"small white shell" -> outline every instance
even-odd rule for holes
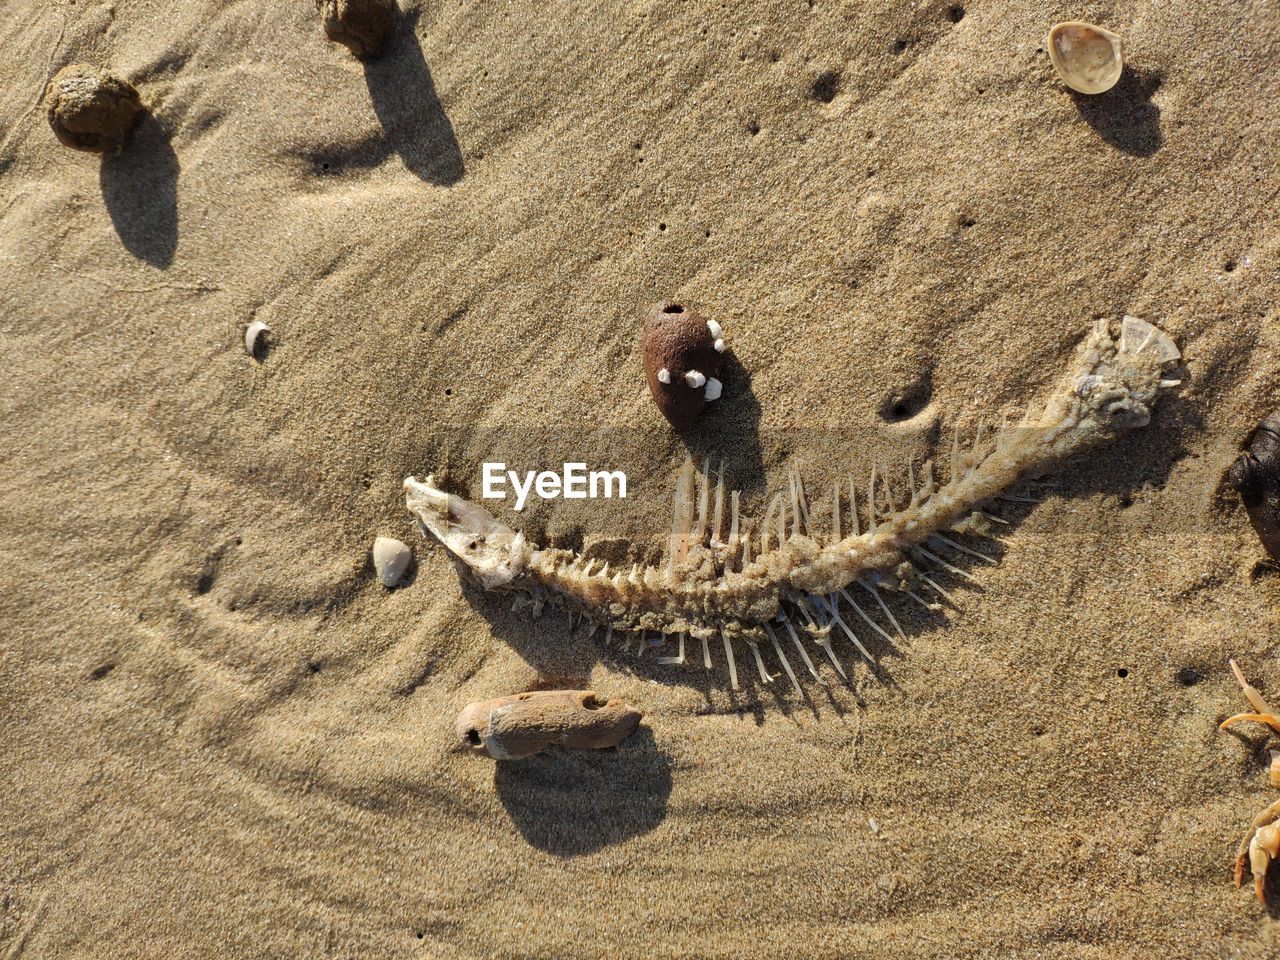
[[[707,327],[714,341],[723,338],[723,330],[720,324],[713,320],[707,320]]]
[[[722,382],[715,378],[709,378],[706,383],[705,388],[705,397],[707,401],[713,401],[719,398],[722,392]]]
[[[714,341],[713,346],[716,351],[722,353],[724,352],[726,346],[723,338],[719,338]]]
[[[409,547],[401,541],[392,538],[378,537],[373,544],[372,557],[375,569],[383,585],[388,588],[395,587],[400,581],[409,565],[412,555]]]
[[[657,378],[662,384],[670,384],[671,380],[671,376],[669,370],[664,367],[658,371]]]
[[[1052,63],[1060,78],[1070,88],[1083,94],[1099,94],[1111,89],[1119,81],[1123,67],[1121,39],[1118,35],[1098,26],[1076,21],[1068,21],[1056,25],[1049,31],[1046,46]]]
[[[685,380],[688,386],[695,389],[701,389],[707,382],[705,375],[695,369],[685,374]]]
[[[255,356],[256,349],[259,338],[262,334],[270,332],[270,327],[264,322],[260,320],[256,320],[247,326],[244,336],[244,343],[246,351],[251,357]]]

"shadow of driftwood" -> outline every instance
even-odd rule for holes
[[[1160,124],[1160,110],[1150,99],[1161,85],[1162,77],[1155,73],[1140,74],[1132,68],[1126,66],[1117,85],[1105,93],[1090,95],[1073,92],[1072,96],[1081,115],[1105,141],[1123,151],[1136,156],[1151,156],[1161,147],[1163,140]]]
[[[643,725],[615,749],[566,751],[555,747],[517,761],[506,761],[495,764],[495,790],[515,825],[531,845],[562,858],[586,854],[652,830],[664,819],[672,786],[671,760],[657,748],[651,731]]]
[[[172,262],[178,239],[177,190],[179,163],[170,142],[170,134],[159,121],[149,114],[144,116],[121,152],[105,156],[100,166],[100,184],[104,202],[114,227],[124,246],[133,255],[161,269],[167,268]]]
[[[398,152],[407,168],[421,179],[440,186],[450,186],[458,182],[464,174],[464,163],[454,131],[436,93],[433,81],[415,32],[419,11],[404,11],[398,18],[395,34],[386,52],[381,57],[363,60],[365,77],[374,109],[390,146]]]

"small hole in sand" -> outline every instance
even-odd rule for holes
[[[195,587],[197,594],[207,594],[212,588],[214,581],[213,574],[207,573],[200,576],[197,581]]]
[[[110,673],[114,670],[116,665],[113,663],[106,663],[93,670],[90,675],[91,679],[96,681],[104,679]]]
[[[831,103],[835,98],[839,89],[840,78],[839,74],[833,71],[828,71],[816,78],[812,84],[811,91],[813,98],[823,103]]]
[[[1032,728],[1031,732],[1034,737],[1039,737],[1043,736],[1045,732],[1044,728],[1036,726]]]
[[[948,19],[953,23],[957,23],[961,21],[965,15],[965,11],[963,6],[957,4],[950,7],[947,12]]]
[[[447,388],[446,387],[445,392],[446,397],[451,397],[453,393],[452,389],[451,388]]]
[[[1185,687],[1189,687],[1194,685],[1204,678],[1196,669],[1189,667],[1184,667],[1177,671],[1175,675],[1176,682]]]
[[[1120,507],[1124,509],[1132,506],[1134,502],[1132,497],[1128,495],[1125,495],[1120,498],[1119,503]]]
[[[1127,678],[1129,675],[1129,669],[1121,667],[1116,670],[1116,676],[1121,679]]]
[[[307,668],[312,674],[320,673],[323,668],[323,662],[317,658],[308,659]]]
[[[886,398],[879,411],[880,418],[889,423],[900,423],[914,418],[929,404],[931,395],[931,376],[927,371],[920,380],[901,391]]]
[[[962,229],[969,229],[976,225],[976,218],[965,216],[960,219],[959,224]]]
[[[1224,271],[1229,273],[1234,271],[1237,266],[1236,262],[1233,260],[1229,260],[1224,263],[1223,267]]]
[[[902,54],[908,48],[910,41],[905,38],[898,38],[893,45],[893,52],[898,55]]]
[[[753,119],[747,125],[747,129],[750,135],[755,136],[759,134],[761,130],[759,123]]]
[[[667,225],[665,222],[661,222],[657,225],[660,232],[665,232],[667,229]]]

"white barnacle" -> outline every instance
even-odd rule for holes
[[[671,376],[669,370],[663,366],[658,372],[657,377],[658,381],[664,384],[671,384]]]
[[[252,357],[256,355],[256,350],[258,341],[262,334],[270,332],[270,327],[264,321],[256,320],[246,327],[244,338],[244,343],[247,353]]]
[[[723,330],[720,324],[713,320],[707,320],[707,326],[713,340],[720,340],[723,336]]]
[[[706,384],[707,380],[704,374],[696,370],[691,370],[685,374],[685,380],[688,386],[695,389],[700,389]]]
[[[713,401],[719,398],[722,392],[722,382],[715,378],[709,378],[706,383],[705,388],[705,396],[707,401]]]

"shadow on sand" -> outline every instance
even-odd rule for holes
[[[398,19],[394,36],[386,52],[379,57],[363,60],[365,77],[374,109],[389,144],[401,157],[406,167],[420,179],[441,186],[453,186],[464,174],[463,158],[452,126],[441,104],[415,32],[419,11],[405,11]]]

